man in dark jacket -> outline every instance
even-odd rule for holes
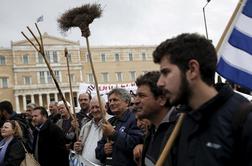
[[[165,96],[164,92],[161,88],[157,87],[157,82],[161,73],[157,71],[152,71],[138,77],[136,81],[137,88],[135,100],[134,101],[137,112],[136,113],[139,118],[145,118],[149,120],[152,124],[150,128],[144,143],[142,157],[142,165],[155,165],[169,137],[174,126],[176,119],[176,115],[172,120],[172,114],[176,113],[175,107],[171,108]],[[139,158],[142,150],[140,144],[134,148],[134,156],[137,161],[141,160],[137,158]],[[168,159],[164,165],[168,165]]]
[[[103,129],[103,135],[102,139],[98,143],[98,145],[95,151],[96,153],[96,158],[100,160],[103,164],[117,166],[132,166],[136,165],[133,159],[133,148],[138,144],[143,143],[143,134],[141,130],[137,126],[137,122],[134,113],[129,111],[128,108],[131,98],[126,89],[114,89],[109,92],[108,96],[109,106],[111,110],[115,116],[109,119],[108,122],[104,122],[102,127]],[[108,157],[112,157],[112,163],[107,163],[109,162]]]
[[[223,86],[215,88],[214,85],[215,72],[217,60],[217,56],[214,46],[204,37],[197,34],[182,34],[174,38],[166,40],[157,47],[153,54],[154,62],[160,64],[161,75],[157,84],[165,90],[171,104],[184,104],[188,106],[187,113],[182,126],[179,137],[173,149],[172,160],[174,166],[222,166],[241,165],[245,166],[252,165],[252,131],[248,125],[252,125],[252,113],[248,114],[246,122],[243,127],[242,142],[238,142],[241,146],[246,148],[240,158],[235,155],[237,150],[236,146],[237,142],[235,133],[233,129],[233,121],[234,115],[239,109],[241,105],[248,101],[240,95],[233,92],[229,87]]]
[[[37,128],[37,129],[34,133],[34,155],[36,159],[37,159],[41,166],[57,166],[55,165],[63,166],[67,166],[69,165],[68,156],[68,152],[65,146],[65,142],[64,135],[63,131],[56,125],[54,124],[49,120],[48,119],[48,115],[46,109],[43,107],[36,107],[32,113],[33,120]]]

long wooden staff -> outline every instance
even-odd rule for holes
[[[73,112],[74,119],[76,120],[75,123],[78,123],[77,119],[76,114],[74,103],[74,101],[72,87],[70,73],[69,61],[68,56],[68,52],[67,48],[65,48],[64,53],[66,60],[67,64],[68,76],[69,80],[70,94],[72,102]],[[79,136],[79,131],[80,131],[78,127],[75,128],[75,133],[77,139]]]
[[[99,90],[98,83],[95,70],[92,59],[89,43],[88,37],[90,36],[89,24],[91,24],[95,18],[99,18],[101,15],[102,11],[100,5],[96,4],[87,4],[70,10],[69,10],[62,15],[58,20],[59,25],[62,30],[65,31],[73,27],[77,27],[80,28],[83,37],[85,37],[86,41],[87,48],[88,54],[88,58],[90,62],[92,72],[94,79],[96,90],[98,100],[100,108],[103,109],[101,102]],[[104,115],[105,114],[105,110],[103,110]],[[104,121],[105,119],[103,115]]]
[[[167,141],[167,142],[157,162],[155,166],[163,166],[164,163],[169,154],[173,144],[174,144],[174,142],[176,138],[177,137],[183,122],[184,116],[185,118],[185,113],[181,113],[175,126],[175,128],[174,128],[172,133],[171,134],[171,135]]]
[[[67,64],[68,76],[69,80],[70,94],[72,100],[72,104],[74,116],[76,116],[76,113],[74,104],[74,100],[72,88],[71,77],[70,73],[69,58],[68,59],[69,55],[68,57],[68,51],[66,47],[64,51],[64,52]]]
[[[224,39],[226,36],[236,16],[238,12],[239,11],[242,4],[243,0],[239,0],[239,2],[238,2],[234,11],[231,17],[228,22],[228,23],[225,28],[224,32],[223,32],[221,37],[219,41],[218,42],[217,46],[216,47],[216,51],[218,52],[224,40]]]
[[[40,31],[36,23],[35,24],[35,25],[40,37],[40,43],[39,41],[30,28],[27,25],[27,28],[37,43],[37,44],[39,47],[39,48],[23,33],[25,32],[21,32],[22,34],[35,49],[42,56],[49,70],[51,77],[52,77],[57,89],[58,89],[60,96],[61,96],[65,106],[68,112],[73,119],[75,119],[75,118],[71,113],[68,107],[67,103],[63,94],[58,83],[58,82],[52,69],[49,62],[48,61],[45,55],[44,47],[43,42],[42,36]]]

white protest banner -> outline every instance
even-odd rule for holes
[[[129,91],[129,92],[131,91],[135,92],[137,88],[136,84],[134,83],[126,83],[122,84],[99,84],[98,86],[100,94],[105,100],[107,100],[106,97],[107,93],[111,90],[115,88],[123,88]],[[89,93],[93,96],[97,95],[96,94],[95,85],[93,84],[84,83],[80,83],[79,90],[79,94],[81,93],[85,93],[85,92]]]

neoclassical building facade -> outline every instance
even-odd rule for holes
[[[36,50],[31,46],[27,40],[20,40],[22,41],[11,42],[11,48],[0,48],[0,101],[4,100],[8,100],[12,102],[16,111],[18,112],[22,112],[26,110],[26,105],[31,102],[43,106],[47,107],[50,101],[57,101],[61,99],[47,67],[42,56],[38,54]],[[50,64],[53,70],[57,80],[66,99],[72,104],[78,107],[77,99],[79,90],[79,84],[84,82],[93,84],[94,80],[87,54],[87,50],[85,46],[81,47],[79,42],[66,40],[68,39],[55,37],[44,33],[43,35],[44,47],[46,53],[46,57]],[[152,53],[156,46],[148,46],[142,45],[140,46],[113,46],[91,47],[91,53],[97,77],[99,83],[106,84],[118,84],[134,82],[137,77],[145,72],[158,69],[157,65],[152,62]],[[68,58],[70,69],[70,74],[68,74],[66,59],[64,52],[65,47],[68,51]],[[74,103],[72,103],[69,85],[69,79],[71,79],[74,99]]]

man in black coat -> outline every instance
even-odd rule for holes
[[[32,113],[32,117],[34,122],[36,126],[36,129],[34,133],[34,155],[36,159],[37,159],[41,166],[54,166],[58,165],[63,166],[67,166],[69,165],[68,156],[68,152],[65,146],[65,142],[64,135],[63,131],[56,125],[54,124],[49,120],[48,119],[48,115],[46,109],[43,107],[36,107]]]
[[[161,43],[156,49],[153,54],[154,62],[160,64],[161,75],[157,84],[165,90],[171,104],[184,104],[188,106],[187,113],[184,119],[179,136],[173,149],[172,158],[173,166],[230,166],[235,165],[252,166],[252,132],[251,128],[252,118],[252,113],[247,114],[246,120],[242,126],[241,134],[237,135],[233,127],[233,119],[243,104],[249,102],[244,97],[232,91],[232,89],[226,86],[214,86],[215,75],[217,60],[217,55],[214,47],[211,42],[204,37],[197,34],[191,34],[185,33]],[[235,155],[240,147],[245,147],[242,151],[239,150],[239,155]],[[240,137],[241,141],[237,141],[236,137]]]

